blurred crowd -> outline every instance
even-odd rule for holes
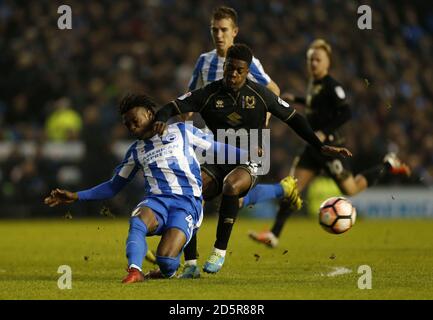
[[[354,118],[347,126],[347,145],[354,153],[353,166],[356,173],[380,161],[386,152],[394,151],[413,168],[413,179],[394,180],[386,182],[433,186],[433,99],[433,7],[424,1],[362,1],[372,7],[372,30],[360,30],[357,26],[359,4],[354,1],[293,1],[275,0],[227,1],[223,2],[186,0],[98,1],[67,1],[72,10],[72,30],[60,30],[57,26],[59,1],[23,1],[1,0],[0,6],[0,166],[0,199],[3,208],[8,204],[22,209],[14,212],[46,213],[41,203],[43,197],[53,187],[60,186],[75,189],[88,187],[110,177],[119,158],[113,151],[113,142],[132,139],[121,123],[117,111],[117,101],[126,92],[147,92],[161,105],[185,92],[193,68],[199,54],[213,49],[209,28],[209,18],[214,7],[223,4],[231,6],[238,11],[240,32],[236,41],[247,43],[281,91],[301,95],[305,93],[307,81],[305,58],[306,49],[313,39],[320,37],[330,42],[333,50],[331,73],[345,87]],[[271,171],[264,181],[276,181],[287,175],[294,156],[301,151],[304,144],[282,123],[275,119],[271,121],[272,160]],[[86,148],[81,160],[63,160],[46,156],[42,149],[46,142],[63,143],[82,142]],[[140,197],[140,180],[130,187],[136,192],[129,192],[109,204],[115,207],[129,205]],[[33,152],[25,153],[18,147],[27,142],[34,142]]]

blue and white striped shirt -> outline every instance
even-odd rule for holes
[[[205,132],[187,123],[176,123],[168,126],[162,137],[157,135],[145,140],[137,140],[129,147],[121,164],[116,168],[114,176],[108,181],[102,183],[90,189],[79,191],[78,196],[79,201],[109,199],[116,195],[127,183],[131,181],[139,170],[143,171],[145,183],[145,194],[184,195],[202,198],[202,182],[200,172],[200,163],[207,162],[209,155],[212,162],[215,155],[235,155],[235,159],[242,159],[247,157],[247,151],[236,148],[232,146],[215,141],[211,132]]]
[[[223,68],[225,57],[219,57],[215,49],[209,52],[201,54],[196,64],[191,78],[188,87],[190,91],[203,87],[208,84],[223,78]],[[270,83],[271,79],[265,72],[260,61],[254,57],[250,66],[250,73],[248,74],[248,78],[253,81],[266,86]]]
[[[180,122],[172,124],[167,127],[167,132],[162,136],[156,135],[149,139],[135,141],[129,148],[122,163],[116,169],[116,174],[130,181],[141,168],[143,172],[145,180],[145,194],[167,194],[190,195],[201,197],[202,193],[202,183],[200,173],[200,165],[194,150],[197,146],[205,151],[213,146],[213,137],[192,126]]]

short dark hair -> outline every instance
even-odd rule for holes
[[[249,65],[251,64],[253,55],[251,49],[245,44],[234,44],[228,49],[227,53],[226,58],[229,58],[236,59],[244,61]]]
[[[212,15],[212,20],[231,19],[236,27],[238,24],[238,17],[237,12],[233,8],[225,6],[221,6],[214,9]]]
[[[156,105],[154,101],[148,96],[144,94],[140,95],[136,94],[128,94],[124,96],[119,104],[119,112],[122,116],[124,114],[130,110],[136,107],[141,107],[150,110],[154,115],[155,113]]]

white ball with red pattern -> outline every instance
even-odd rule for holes
[[[321,205],[319,211],[319,222],[322,227],[328,232],[334,234],[338,234],[343,233],[349,230],[354,224],[356,220],[356,209],[349,200],[343,197],[333,197],[324,201]]]

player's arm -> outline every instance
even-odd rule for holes
[[[304,105],[306,104],[306,99],[305,97],[295,96],[294,94],[286,92],[284,92],[281,96],[282,99],[289,103],[298,103]]]
[[[276,95],[279,96],[280,92],[280,90],[277,84],[276,84],[272,79],[266,87],[270,90]],[[267,112],[266,117],[265,126],[268,127],[270,119],[272,115],[270,112]]]
[[[192,144],[194,148],[196,153],[205,150],[213,150],[214,156],[217,156],[223,154],[227,157],[232,158],[228,155],[234,155],[236,160],[237,159],[248,161],[248,151],[241,149],[231,145],[222,143],[215,141],[212,133],[205,132],[200,129],[190,125],[186,126],[188,140]],[[179,125],[185,125],[184,123]]]
[[[326,155],[333,156],[337,156],[339,155],[347,157],[352,155],[348,149],[344,148],[336,147],[325,145],[323,143],[316,135],[309,124],[308,121],[286,102],[270,93],[271,94],[266,94],[266,100],[268,104],[269,111],[274,115],[283,121],[297,133],[302,139],[321,152]]]
[[[76,192],[72,192],[67,190],[57,188],[51,191],[50,195],[44,199],[44,203],[52,207],[62,204],[69,204],[74,202],[78,200],[82,201],[89,200],[103,200],[108,199],[113,197],[127,184],[128,180],[121,177],[116,174],[112,179],[94,187],[93,188]]]
[[[120,165],[116,169],[115,175],[108,181],[102,183],[90,189],[74,192],[57,188],[51,191],[50,195],[44,199],[44,203],[52,207],[62,204],[69,204],[78,200],[82,201],[91,200],[101,200],[108,199],[113,197],[124,188],[128,182],[132,180],[139,168],[139,166],[134,157],[135,148],[136,142],[129,149]]]
[[[221,143],[217,141],[212,141],[212,145],[211,145],[210,149],[214,151],[214,156],[218,158],[224,155],[225,160],[232,159],[238,162],[244,162],[248,161],[248,151],[236,147],[228,144]]]
[[[173,116],[174,116],[190,112],[199,112],[203,104],[206,93],[204,87],[196,90],[188,92],[167,104],[162,107],[155,115],[154,132],[162,135],[167,126],[166,121]]]

